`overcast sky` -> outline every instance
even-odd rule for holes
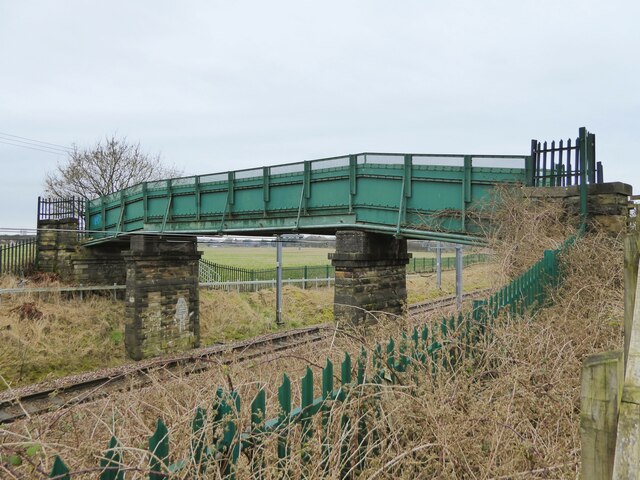
[[[66,157],[7,144],[8,134],[66,146],[90,146],[109,133],[124,136],[192,175],[366,151],[513,154],[528,154],[531,138],[551,140],[576,136],[580,125],[597,134],[597,158],[603,162],[606,181],[625,181],[640,190],[640,34],[638,1],[512,1],[253,1],[0,1],[0,143],[0,228],[34,228],[37,195],[42,194],[44,175]]]

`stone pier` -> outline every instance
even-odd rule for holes
[[[73,268],[72,274],[74,283],[85,285],[121,285],[125,284],[127,275],[125,263],[122,255],[122,251],[129,247],[117,242],[100,244],[90,248],[79,248],[77,252],[72,256],[71,260]]]
[[[591,229],[602,229],[616,235],[627,230],[628,210],[629,196],[633,194],[631,185],[620,182],[607,182],[609,183],[591,184],[587,185],[587,208],[588,222]],[[525,196],[561,202],[567,216],[567,221],[571,221],[577,224],[580,218],[580,186],[569,186],[567,187],[525,187],[523,192]]]
[[[49,272],[57,274],[64,280],[68,280],[73,278],[73,267],[71,261],[72,257],[76,251],[78,244],[78,220],[75,218],[63,218],[65,219],[42,220],[38,220],[36,262],[37,270],[43,272]]]
[[[361,231],[337,231],[336,236],[336,252],[329,255],[335,270],[334,316],[337,321],[346,321],[354,325],[376,321],[376,315],[382,312],[397,315],[405,313],[407,296],[406,285],[406,266],[411,256],[407,252],[407,241],[390,235],[378,234]]]
[[[167,353],[187,350],[200,345],[199,314],[198,265],[201,253],[197,251],[197,240],[195,236],[162,236],[136,235],[131,237],[130,250],[123,252],[126,269],[126,311],[125,344],[128,355],[135,360]]]

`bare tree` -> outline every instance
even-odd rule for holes
[[[45,189],[47,194],[57,197],[66,197],[75,196],[90,199],[109,194],[144,181],[155,180],[179,176],[182,172],[173,167],[168,167],[162,164],[159,156],[152,156],[143,152],[139,144],[128,143],[126,137],[120,138],[114,135],[106,137],[104,143],[100,141],[92,148],[79,148],[74,145],[74,150],[66,161],[58,164],[55,170],[46,174],[45,181]]]

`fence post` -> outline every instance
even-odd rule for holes
[[[579,189],[580,195],[580,204],[581,232],[586,228],[587,212],[588,205],[587,200],[587,185],[588,179],[587,175],[588,155],[588,135],[585,127],[581,127],[579,130],[579,156],[580,164],[579,162],[580,185]]]
[[[303,272],[303,289],[306,289],[307,287],[307,283],[308,269],[307,265],[304,265]]]
[[[282,314],[282,245],[281,236],[277,234],[276,239],[276,298],[276,323],[279,327],[283,325]]]
[[[583,363],[581,381],[581,397],[580,420],[582,479],[587,480],[610,480],[613,471],[616,440],[618,409],[623,381],[623,358],[621,350],[590,355]]]
[[[531,145],[530,156],[525,158],[525,173],[527,181],[527,186],[535,186],[535,176],[536,178],[535,164],[537,145],[538,141],[532,138]]]
[[[439,240],[436,244],[436,287],[441,290],[441,286],[442,258],[441,256],[442,252],[441,243]]]
[[[634,307],[636,298],[636,293],[638,270],[638,263],[640,259],[640,234],[636,233],[631,233],[626,236],[624,240],[625,245],[624,262],[624,283],[625,287],[624,304],[624,346],[625,358],[624,356],[625,370],[627,364],[629,347],[631,335],[631,328],[633,320]]]
[[[463,268],[462,245],[456,245],[455,250],[456,256],[455,260],[456,274],[456,305],[457,309],[460,309],[462,305],[462,289],[463,287],[462,283],[463,281],[462,276]]]
[[[615,454],[614,478],[640,478],[640,335],[640,305],[637,278],[636,281],[636,293],[632,304],[633,308],[631,324],[628,333],[625,328],[625,353],[626,357],[625,376],[620,407]]]

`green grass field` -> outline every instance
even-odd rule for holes
[[[250,269],[263,269],[275,267],[276,255],[276,249],[272,247],[213,247],[199,244],[198,248],[204,253],[202,258],[216,263]],[[328,254],[334,252],[334,248],[321,248],[309,247],[305,248],[291,247],[283,247],[283,266],[288,267],[320,265],[330,264]],[[415,252],[412,257],[419,258],[433,258],[435,254],[428,252]],[[452,252],[443,253],[443,257],[454,256]]]
[[[272,247],[210,247],[201,245],[197,248],[204,252],[203,259],[211,261],[216,263],[250,269],[261,269],[274,268],[276,260],[276,248]],[[333,249],[327,248],[309,248],[283,247],[283,266],[325,265],[331,263],[328,259],[328,253],[333,252]]]

